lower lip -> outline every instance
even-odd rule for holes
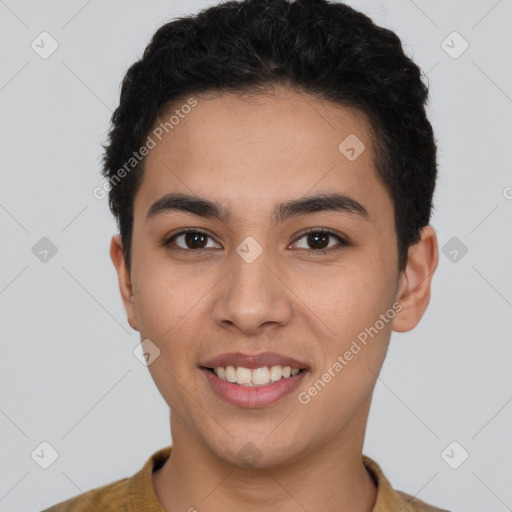
[[[215,391],[229,402],[239,407],[254,408],[267,406],[276,402],[296,389],[306,374],[305,370],[292,377],[282,378],[278,381],[264,386],[251,387],[230,383],[219,378],[212,372],[202,367],[201,370]]]

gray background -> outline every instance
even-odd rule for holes
[[[154,451],[171,443],[167,409],[146,369],[132,354],[140,336],[128,326],[119,293],[115,272],[108,254],[110,238],[117,231],[106,201],[93,198],[92,190],[103,183],[99,175],[101,150],[126,68],[140,55],[156,29],[167,20],[208,6],[205,1],[33,1],[0,0],[0,65],[1,155],[0,222],[2,242],[0,278],[0,327],[2,332],[0,367],[0,512],[36,511],[87,490],[135,473]],[[390,350],[375,391],[364,451],[379,463],[394,487],[452,511],[511,511],[512,399],[511,372],[512,262],[511,84],[512,1],[363,0],[348,2],[401,36],[406,50],[427,73],[431,91],[429,114],[438,140],[440,177],[435,198],[436,210],[432,221],[446,254],[441,253],[429,309],[417,328],[408,333],[393,334]],[[30,455],[45,440],[58,451],[58,459],[47,469],[42,469]],[[44,60],[30,45],[45,30],[58,42],[58,49]],[[59,251],[44,264],[31,249],[46,236]],[[447,465],[460,463],[464,449],[470,456],[457,470]],[[450,34],[456,30],[470,45],[462,55],[463,40]],[[453,450],[444,451],[454,440],[458,443]]]

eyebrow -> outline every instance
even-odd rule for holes
[[[318,212],[329,211],[337,211],[350,214],[363,219],[369,220],[369,214],[362,204],[346,195],[337,193],[328,193],[314,196],[306,196],[299,199],[290,200],[277,205],[273,212],[273,223],[282,223],[292,217]],[[148,211],[146,221],[172,211],[183,211],[206,218],[215,218],[227,224],[231,216],[231,211],[224,205],[216,201],[201,197],[178,193],[169,193],[153,203]]]

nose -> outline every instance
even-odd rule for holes
[[[284,272],[272,264],[264,250],[261,255],[251,262],[245,260],[237,254],[234,254],[232,269],[222,281],[221,289],[213,309],[215,324],[225,327],[236,328],[242,333],[248,336],[261,334],[264,330],[286,325],[292,317],[293,311],[292,302],[293,294],[286,285],[287,280]]]

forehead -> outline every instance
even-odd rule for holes
[[[193,108],[181,108],[190,103],[191,96],[175,101],[164,110],[150,133],[156,144],[146,157],[143,180],[135,199],[135,215],[146,215],[153,202],[171,191],[213,198],[230,206],[230,210],[261,211],[283,200],[309,195],[316,191],[326,192],[335,191],[347,194],[368,205],[369,213],[376,206],[391,207],[390,198],[376,175],[371,129],[367,117],[356,109],[337,105],[304,93],[282,87],[265,94],[239,95],[227,92],[192,96],[197,103]]]

